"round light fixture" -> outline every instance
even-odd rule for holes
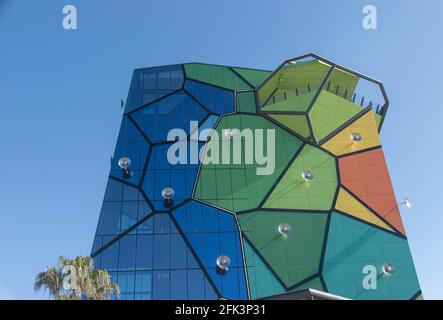
[[[131,162],[130,158],[126,157],[121,157],[118,162],[118,166],[122,169],[123,175],[126,178],[130,178],[132,175],[131,169],[130,171],[129,168],[131,166]]]
[[[354,133],[352,133],[351,136],[351,140],[355,141],[353,142],[358,142],[362,140],[362,137],[360,133],[356,132]]]
[[[306,170],[302,172],[302,176],[305,181],[309,181],[314,179],[314,175],[311,171],[307,170]]]
[[[387,276],[392,276],[394,274],[395,270],[394,265],[392,263],[386,262],[388,263],[384,263],[382,267],[382,273]]]
[[[218,268],[222,271],[226,272],[229,268],[231,262],[229,256],[223,255],[221,255],[217,258],[216,263]]]
[[[173,199],[175,192],[171,187],[167,187],[162,190],[162,198],[167,201],[171,201]]]
[[[282,223],[278,225],[278,231],[281,235],[285,236],[289,234],[292,230],[292,228],[290,224],[286,223]]]

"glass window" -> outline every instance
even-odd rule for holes
[[[169,269],[170,251],[170,236],[167,234],[159,234],[154,236],[154,254],[156,258],[154,260],[154,269]]]
[[[187,271],[183,270],[175,270],[171,271],[171,299],[174,300],[183,300],[187,299],[188,294],[187,279]],[[191,285],[189,289],[189,291],[193,291],[193,285]]]
[[[136,247],[136,236],[132,235],[126,235],[120,240],[119,257],[119,269],[122,270],[135,269]]]
[[[151,235],[138,235],[137,238],[137,250],[136,265],[137,269],[152,269],[153,263],[153,236]]]
[[[189,270],[188,273],[188,283],[193,285],[191,287],[191,290],[188,291],[188,299],[193,300],[201,300],[205,298],[205,293],[204,276],[201,270]]]
[[[186,253],[187,249],[183,239],[182,239],[181,235],[177,234],[173,235],[171,235],[171,255],[170,268],[173,269],[185,269],[187,265],[187,258]]]
[[[153,274],[153,299],[156,300],[166,300],[170,298],[169,290],[170,286],[170,278],[169,271],[155,271]]]

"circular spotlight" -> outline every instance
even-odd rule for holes
[[[302,172],[302,176],[305,181],[310,181],[314,179],[314,175],[311,171],[307,170],[306,170]]]
[[[384,263],[382,267],[382,273],[387,276],[392,276],[394,274],[395,270],[394,265],[391,263]]]
[[[229,256],[223,255],[222,255],[218,257],[216,261],[217,266],[221,271],[226,272],[229,268],[231,262]]]
[[[173,198],[175,193],[174,189],[170,188],[171,187],[167,187],[162,190],[162,198],[167,201],[171,201]]]
[[[352,133],[351,136],[351,140],[355,141],[353,142],[358,142],[362,140],[362,138],[361,134],[356,132],[357,133]]]
[[[282,223],[278,225],[278,231],[281,235],[285,236],[289,234],[292,230],[292,228],[290,224],[286,223]]]

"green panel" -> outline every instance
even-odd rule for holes
[[[299,62],[293,64],[289,64],[285,65],[282,69],[280,78],[282,79],[279,84],[279,88],[294,91],[296,87],[300,91],[306,90],[309,84],[311,90],[315,91],[323,81],[326,77],[330,69],[330,66],[320,61],[316,60],[311,61]]]
[[[237,97],[237,107],[236,111],[239,112],[252,113],[256,114],[256,108],[254,92],[252,91],[248,91],[250,92],[238,92],[236,93]]]
[[[273,114],[269,114],[269,116],[289,129],[307,139],[310,135],[310,131],[306,116],[302,115]]]
[[[222,66],[210,65],[195,63],[189,64],[184,64],[185,72],[187,78],[196,80],[232,90],[247,90],[251,89],[251,86],[247,84],[244,80],[239,77],[228,67]]]
[[[301,112],[305,112],[310,105],[315,95],[315,92],[311,92],[303,93],[298,95],[294,92],[287,91],[281,90],[277,90],[274,95],[277,102],[269,101],[261,110],[265,112],[268,111]],[[283,95],[283,98],[279,97]]]
[[[279,82],[281,71],[278,71],[271,76],[262,86],[258,91],[258,96],[259,104],[260,106],[264,105],[270,96],[274,93],[277,88],[279,84]]]
[[[255,87],[256,87],[268,77],[272,72],[270,71],[259,70],[242,68],[232,68],[251,84]]]
[[[245,240],[244,243],[244,250],[249,281],[250,294],[252,299],[256,299],[286,292],[280,283],[269,270],[260,257],[255,254],[255,252]]]
[[[371,300],[388,299],[409,299],[420,290],[415,270],[407,241],[397,236],[335,212],[332,214],[324,261],[323,275],[327,288],[330,293],[353,299]],[[368,275],[363,273],[364,266],[372,266],[376,267],[377,289],[364,289],[363,284],[364,277]],[[394,274],[389,277],[382,275],[381,269],[385,262],[393,263],[395,270]]]
[[[305,289],[313,289],[321,291],[324,291],[324,289],[321,281],[319,277],[317,277],[312,280],[311,280],[304,284],[294,289],[294,291]]]
[[[317,141],[321,140],[340,126],[363,110],[361,107],[349,101],[329,92],[323,90],[320,94],[309,114],[313,130],[314,135]]]
[[[338,95],[344,98],[348,97],[348,98],[352,96],[355,90],[359,80],[357,76],[340,69],[336,68],[332,73],[328,81],[329,82],[324,89],[329,89],[329,91]]]
[[[424,300],[424,298],[422,294],[421,294],[414,300]]]
[[[238,211],[256,208],[271,188],[276,179],[287,166],[290,160],[303,143],[295,137],[264,118],[256,115],[236,114],[222,117],[215,130],[218,135],[220,144],[219,151],[221,158],[222,152],[222,145],[231,145],[230,164],[212,164],[202,164],[200,170],[194,197],[201,200],[226,209],[232,211]],[[244,140],[241,146],[242,160],[241,164],[233,164],[232,158],[233,154],[232,141],[227,141],[224,137],[223,131],[228,128],[241,130],[246,129],[263,129],[264,143],[263,149],[267,152],[268,149],[266,129],[271,129],[275,130],[275,169],[270,175],[257,175],[257,168],[266,166],[264,165],[258,165],[254,158],[253,164],[245,164],[244,158],[245,150],[245,145]],[[216,141],[214,132],[211,137],[211,141]]]
[[[332,205],[337,186],[337,177],[335,159],[323,151],[319,149],[307,144],[286,172],[277,186],[264,204],[264,208],[280,208],[308,210],[330,210]],[[314,179],[306,182],[303,178],[301,173],[306,170],[311,171],[314,175]]]
[[[256,211],[251,213],[239,215],[239,220],[242,230],[245,235],[272,268],[273,270],[288,287],[294,285],[315,274],[319,271],[323,242],[326,230],[327,214],[315,213],[311,213],[268,211]],[[288,236],[282,236],[278,231],[278,225],[282,223],[289,223],[293,229]]]

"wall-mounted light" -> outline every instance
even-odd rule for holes
[[[394,274],[395,270],[395,268],[393,264],[388,262],[386,263],[384,263],[382,267],[382,273],[387,276],[392,276]]]
[[[290,224],[286,223],[282,223],[278,225],[278,231],[281,235],[286,236],[292,231],[292,228]]]
[[[304,170],[302,173],[302,178],[306,181],[310,181],[314,179],[314,175],[311,171],[307,170]]]
[[[412,204],[410,200],[406,197],[405,196],[404,200],[397,204],[399,205],[397,206],[404,205],[408,208],[411,208],[412,206]]]
[[[129,168],[131,165],[131,160],[127,157],[121,157],[118,162],[118,166],[122,169],[122,173],[124,178],[129,178],[132,176],[132,172]]]
[[[224,273],[228,271],[231,262],[229,256],[225,255],[221,255],[217,258],[216,263],[218,272],[223,274]]]
[[[360,133],[356,132],[354,133],[352,133],[351,136],[351,140],[355,142],[358,142],[362,140],[362,135]]]

